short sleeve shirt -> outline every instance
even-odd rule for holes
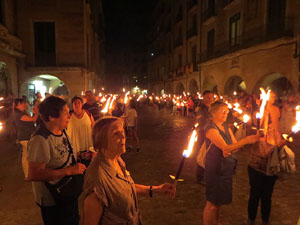
[[[118,174],[116,170],[110,165],[101,153],[98,153],[88,168],[85,176],[83,196],[86,197],[91,193],[95,193],[99,202],[103,207],[103,213],[101,219],[101,225],[128,225],[126,224],[135,225],[141,225],[139,214],[135,185],[129,173],[126,169],[125,164],[120,157],[118,161],[121,168],[124,174]]]
[[[67,141],[67,137],[64,132],[60,135],[55,135],[48,130],[44,125],[41,125],[33,135],[30,140],[28,144],[28,161],[30,162],[45,163],[47,168],[55,169],[63,165],[67,161],[69,154],[69,146]],[[44,181],[32,181],[33,189],[36,201],[39,205],[46,206],[51,206],[55,205],[55,203],[44,182]],[[70,157],[66,165],[67,166],[71,165],[72,161],[72,157]],[[60,180],[48,181],[54,184]]]

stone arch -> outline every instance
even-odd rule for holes
[[[226,81],[224,89],[224,94],[231,95],[235,91],[246,91],[247,88],[244,80],[239,76],[232,76]]]
[[[191,79],[189,83],[189,92],[192,94],[197,94],[197,92],[199,92],[198,84],[197,83],[195,79]]]
[[[173,88],[171,84],[172,83],[167,83],[165,87],[165,93],[169,94],[173,94]]]
[[[288,93],[293,93],[295,92],[294,88],[292,84],[289,80],[284,74],[278,73],[271,73],[273,74],[268,74],[260,78],[257,82],[253,90],[253,93],[260,93],[259,91],[259,87],[263,87],[265,89],[270,89],[274,91],[278,96],[282,96]]]
[[[179,82],[176,87],[176,94],[180,94],[179,95],[183,94],[183,93],[185,90],[184,85],[180,82]]]
[[[20,96],[25,95],[31,103],[34,99],[37,92],[41,92],[42,96],[45,96],[45,92],[46,93],[68,97],[70,96],[70,90],[62,80],[56,76],[48,74],[42,74],[30,78],[24,81],[21,86],[20,89]]]
[[[213,93],[218,93],[218,87],[213,75],[207,75],[204,79],[202,89],[203,91],[208,90],[215,92]]]

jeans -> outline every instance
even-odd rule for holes
[[[78,205],[78,201],[77,199],[71,202],[65,203],[62,205],[49,206],[49,207],[40,206],[42,215],[42,220],[43,218],[44,225],[79,225],[79,218]]]
[[[257,210],[259,203],[260,200],[261,202],[261,213],[262,219],[264,222],[268,222],[269,220],[271,209],[271,199],[273,191],[273,188],[275,184],[277,177],[278,176],[268,176],[261,172],[257,171],[254,169],[248,166],[248,171],[250,186],[250,194],[248,204],[248,218],[253,221],[255,220],[257,214]]]

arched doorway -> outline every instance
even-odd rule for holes
[[[179,82],[176,87],[176,94],[180,95],[183,94],[184,90],[185,92],[184,85],[180,82]]]
[[[215,93],[218,93],[218,88],[214,78],[213,75],[209,75],[205,77],[202,88],[203,91],[208,90],[209,90]]]
[[[191,79],[189,83],[189,92],[192,94],[197,94],[197,93],[199,90],[197,83],[195,79]]]
[[[242,91],[246,91],[247,88],[245,83],[241,77],[237,76],[231,76],[227,81],[224,88],[224,93],[227,95],[232,95],[234,91],[240,92]]]
[[[43,74],[31,78],[25,82],[21,85],[20,94],[21,96],[24,95],[26,96],[30,103],[34,103],[33,102],[35,98],[35,93],[40,92],[43,98],[44,96],[48,94],[52,94],[56,95],[69,97],[69,91],[67,87],[62,80],[55,76],[47,74]]]
[[[294,89],[292,84],[291,83],[287,78],[287,77],[280,73],[272,73],[261,78],[257,83],[254,89],[253,88],[253,93],[260,93],[259,88],[259,87],[263,87],[265,89],[270,89],[276,93],[278,97],[283,96],[288,94],[292,94],[294,93]]]

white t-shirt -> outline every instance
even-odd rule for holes
[[[135,118],[137,118],[137,113],[135,109],[133,108],[128,108],[127,112],[126,110],[127,123],[128,127],[131,127],[135,126]]]
[[[70,119],[67,131],[67,133],[70,139],[70,141],[72,145],[74,154],[76,159],[77,159],[77,153],[80,151],[85,150],[89,150],[89,148],[93,146],[92,141],[92,135],[91,120],[87,113],[85,111],[83,117],[79,119],[73,114]]]

